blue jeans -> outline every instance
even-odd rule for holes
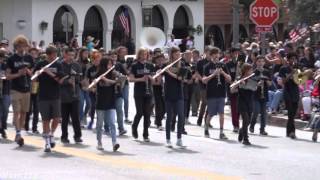
[[[81,122],[85,124],[87,123],[86,119],[82,119],[87,115],[87,114],[89,111],[91,107],[91,100],[89,94],[89,92],[82,90],[80,90],[80,100],[79,107],[80,117],[80,121],[83,121],[84,120],[84,122]]]
[[[253,113],[250,124],[251,129],[252,127],[253,129],[255,125],[257,120],[258,115],[260,114],[260,131],[264,131],[265,130],[267,114],[266,109],[266,102],[262,102],[258,100],[254,100],[254,104]]]
[[[2,127],[4,129],[7,129],[7,122],[9,110],[9,108],[11,101],[10,95],[6,95],[4,94],[2,98],[2,103],[1,107],[2,107],[0,111],[1,115],[0,114]]]
[[[129,85],[125,85],[123,89],[123,94],[124,106],[124,110],[125,118],[128,119],[129,103]]]
[[[124,128],[123,113],[123,108],[122,110],[123,104],[123,99],[122,97],[118,97],[116,100],[115,104],[116,106],[116,110],[117,118],[118,128],[119,132],[121,132],[125,130]]]
[[[96,110],[97,116],[96,130],[97,136],[97,141],[100,142],[101,142],[102,134],[102,128],[104,123],[106,123],[108,124],[109,130],[112,140],[113,145],[116,144],[116,136],[115,119],[116,111],[115,109],[111,109],[109,110]]]
[[[279,89],[275,91],[268,91],[268,94],[269,100],[267,104],[267,107],[271,109],[272,110],[277,111],[278,108],[281,101],[283,97],[283,90],[281,89]]]
[[[177,138],[180,139],[181,139],[181,135],[183,130],[185,116],[184,111],[184,100],[180,99],[182,100],[174,101],[170,101],[166,100],[165,105],[166,103],[167,120],[166,118],[166,139],[169,140],[170,140],[171,127],[173,120],[174,113],[178,115],[178,119]]]

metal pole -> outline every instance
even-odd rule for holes
[[[69,19],[68,21],[69,17],[69,16],[67,13],[66,18],[66,42],[68,45],[68,33],[69,29],[68,31],[69,25],[69,21],[68,23]]]
[[[240,9],[239,0],[233,0],[233,38],[232,47],[237,47],[237,46],[239,42],[239,23]]]

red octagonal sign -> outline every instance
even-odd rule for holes
[[[250,9],[250,19],[258,26],[272,26],[279,18],[279,8],[277,4],[272,0],[257,0],[251,4]]]

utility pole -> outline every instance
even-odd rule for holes
[[[239,42],[239,25],[240,17],[239,19],[240,13],[240,7],[239,0],[233,0],[233,36],[232,47],[237,47]]]

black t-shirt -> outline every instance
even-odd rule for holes
[[[60,85],[54,78],[47,74],[47,73],[44,72],[38,76],[39,86],[39,100],[53,100],[60,99]],[[61,73],[62,67],[61,69],[61,64],[57,62],[53,63],[48,69],[59,78],[63,77],[62,76],[62,71]],[[50,63],[47,61],[41,61],[37,63],[34,70],[35,71],[39,70],[48,64]]]
[[[192,79],[192,75],[191,64],[190,64],[184,60],[182,58],[181,62],[183,67],[181,68],[180,69],[181,73],[180,73],[182,77],[184,80],[188,80],[188,81]],[[190,92],[192,91],[192,84],[189,84],[185,82],[183,82],[183,89],[184,95],[184,99],[188,99],[192,98],[189,96],[191,96]]]
[[[183,85],[182,81],[178,80],[179,79],[174,78],[166,72],[163,73],[165,81],[164,85],[164,89],[165,99],[167,101],[174,101],[183,100],[184,96]]]
[[[154,65],[149,63],[144,63],[144,64],[139,61],[137,61],[137,62],[133,64],[131,68],[131,72],[130,73],[136,78],[141,78],[145,75],[152,75],[154,72]],[[146,95],[146,82],[135,82],[134,85],[134,97],[148,96],[152,95]],[[150,91],[152,88],[151,83],[149,80],[149,85]]]
[[[226,85],[226,81],[223,75],[220,75],[220,84],[218,80],[218,76],[216,76],[209,80],[206,87],[207,87],[207,98],[215,98],[226,97],[226,89],[227,91]],[[222,63],[215,63],[211,62],[207,64],[204,69],[204,74],[205,76],[209,76],[214,73],[214,72],[218,67],[222,68],[225,73],[229,74],[227,69],[225,65]]]
[[[97,102],[96,103],[96,109],[99,110],[106,110],[115,109],[115,100],[116,102],[115,93],[115,85],[113,84],[107,84],[103,80],[99,81],[97,85],[96,98]],[[106,75],[106,78],[111,79],[112,77],[112,73],[108,73],[110,74]],[[100,76],[103,73],[98,73],[96,77],[96,78]]]
[[[206,59],[203,59],[199,61],[198,62],[196,66],[196,68],[197,72],[201,75],[201,78],[204,74],[204,69],[205,65],[209,63],[210,61]],[[203,89],[207,88],[206,87],[206,85],[201,82],[203,81],[200,81],[200,87]]]
[[[293,70],[290,66],[286,65],[285,65],[281,67],[279,74],[280,77],[288,79],[285,81],[284,88],[283,96],[286,101],[297,102],[299,101],[299,88],[297,84],[294,81],[292,77],[289,77]],[[288,77],[290,78],[287,78]]]
[[[97,67],[93,65],[88,69],[86,76],[88,79],[90,83],[94,80],[97,74]]]
[[[254,94],[254,98],[261,101],[266,102],[268,101],[268,92],[269,88],[267,83],[267,79],[271,81],[271,75],[269,70],[264,68],[262,71],[257,69],[254,71],[256,80],[260,80],[262,75],[262,77],[264,81],[264,91],[262,95],[262,93],[261,86],[257,86],[257,89]]]
[[[236,80],[236,76],[237,62],[232,60],[230,61],[226,64],[226,65],[230,74],[232,81],[235,81]]]
[[[67,77],[63,82],[61,86],[60,95],[61,93],[61,102],[64,103],[71,103],[71,102],[79,100],[80,92],[80,87],[81,71],[81,67],[78,63],[74,62],[73,62],[69,64],[63,61],[61,64],[62,68],[62,73],[64,77],[67,76]],[[75,87],[74,87],[68,82],[71,78],[74,79],[75,83]]]
[[[33,59],[30,55],[20,56],[17,54],[15,54],[8,58],[7,65],[7,69],[10,69],[12,74],[14,74],[18,73],[19,70],[26,67],[30,69],[34,67]],[[12,80],[11,81],[11,89],[14,90],[21,92],[30,92],[31,88],[31,80],[29,75],[24,75],[26,76],[21,76]]]

